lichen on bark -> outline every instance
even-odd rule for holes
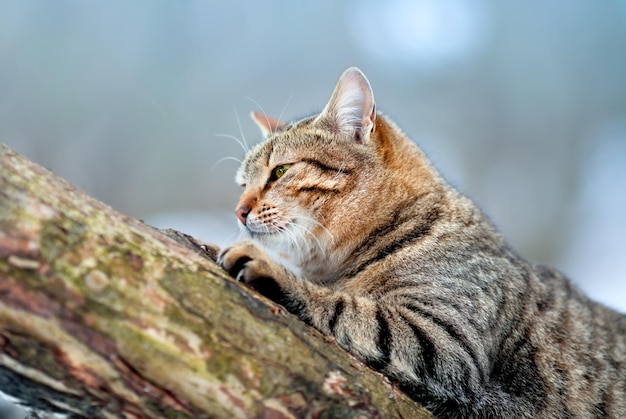
[[[226,275],[196,246],[186,245],[179,232],[160,232],[85,195],[73,186],[7,148],[0,145],[0,390],[19,397],[34,407],[65,412],[78,417],[296,417],[430,417],[427,411],[315,330]]]

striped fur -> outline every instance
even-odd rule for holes
[[[343,74],[327,106],[321,114],[288,124],[255,118],[268,137],[247,154],[236,180],[245,188],[237,208],[243,230],[251,238],[223,250],[218,261],[234,276],[283,305],[311,325],[336,339],[339,345],[400,384],[405,391],[442,417],[626,417],[626,317],[587,299],[569,281],[554,269],[529,263],[516,254],[473,203],[453,189],[438,174],[420,150],[389,119],[376,112],[369,83],[357,68]],[[298,275],[274,261],[261,247],[273,250],[299,269]],[[276,166],[290,164],[283,176],[272,175]]]

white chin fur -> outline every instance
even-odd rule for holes
[[[274,232],[270,234],[264,234],[252,232],[244,228],[246,236],[251,238],[263,247],[272,253],[289,262],[290,265],[301,267],[311,261],[314,256],[320,254],[322,243],[311,233],[303,226],[293,223],[291,223],[282,230]]]

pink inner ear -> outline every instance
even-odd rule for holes
[[[366,136],[370,134],[374,129],[376,113],[373,94],[368,81],[364,74],[357,67],[350,67],[341,76],[329,101],[323,111],[318,117],[318,119],[326,119],[330,121],[332,125],[340,134],[353,136],[357,142],[361,142],[366,141]]]
[[[266,115],[263,113],[254,111],[250,113],[253,120],[259,127],[265,135],[276,131],[285,125],[285,123],[275,118]]]

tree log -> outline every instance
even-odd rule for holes
[[[135,219],[119,213],[0,144],[0,390],[20,399],[25,405],[41,411],[66,413],[72,417],[107,418],[197,418],[300,418],[337,417],[426,418],[432,415],[378,374],[277,305],[228,277],[203,251],[192,238],[173,232],[166,234]]]

